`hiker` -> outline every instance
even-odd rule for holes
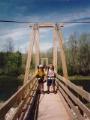
[[[47,76],[48,77],[47,82],[47,92],[50,93],[50,86],[54,87],[53,88],[53,92],[56,93],[55,88],[55,79],[56,75],[54,71],[54,66],[52,65],[50,65]]]
[[[43,93],[44,91],[44,80],[45,74],[44,70],[43,65],[39,65],[37,68],[37,70],[35,76],[36,76],[38,80],[39,88],[40,93]]]

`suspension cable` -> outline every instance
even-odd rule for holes
[[[34,23],[38,23],[40,22],[35,22],[23,21],[11,20],[0,20],[1,23],[21,23],[22,24],[29,23],[33,24]],[[70,20],[72,21],[67,21],[55,22],[58,23],[90,23],[90,21],[86,21],[82,20],[84,21],[74,20]]]

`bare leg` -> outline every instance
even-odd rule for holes
[[[55,85],[53,85],[53,92],[55,92]]]
[[[41,89],[43,93],[44,91],[44,85],[45,84],[41,83]]]
[[[37,77],[38,83],[38,92],[40,95],[41,91],[41,85],[39,84],[41,84],[38,78]]]
[[[51,92],[50,91],[50,86],[47,86],[47,93]]]
[[[50,89],[49,85],[48,87],[47,85],[47,91],[51,90]]]

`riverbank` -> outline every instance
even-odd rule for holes
[[[70,75],[69,80],[90,80],[90,76],[79,76],[75,75],[77,76],[71,76]]]
[[[90,76],[70,76],[69,79],[70,81],[78,86],[80,86],[85,90],[88,92],[90,92]]]
[[[22,85],[22,81],[21,78],[20,78],[16,76],[2,75],[0,77],[0,101],[3,102],[1,101],[6,101],[11,95],[12,97],[12,93],[13,95],[18,89],[18,87]]]

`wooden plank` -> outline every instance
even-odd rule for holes
[[[54,23],[37,23],[40,29],[41,28],[46,28],[50,27],[50,28],[54,27]],[[32,25],[31,23],[30,27],[34,26]],[[35,22],[34,24],[36,24]]]
[[[30,101],[29,103],[30,103],[27,108],[27,110],[23,118],[23,120],[28,120],[26,119],[30,116],[30,112],[32,111],[33,104],[34,105],[36,94],[36,92],[33,92],[33,96]]]
[[[58,93],[63,104],[64,105],[67,112],[71,119],[72,120],[74,119],[72,118],[74,118],[70,108],[68,104],[67,103],[67,102],[63,96],[62,94],[59,88],[58,89],[59,92]]]
[[[30,91],[28,91],[28,94],[26,96],[24,100],[21,101],[19,106],[15,114],[14,114],[14,116],[12,117],[12,120],[16,120],[21,113],[22,111],[22,109],[24,107],[24,105],[26,105],[28,103],[28,99],[32,90],[35,90],[33,93],[36,91],[36,88],[33,87],[35,86],[36,82],[34,82],[33,86],[32,86],[32,88],[30,89]],[[31,98],[32,98],[33,94],[32,95]],[[30,99],[29,100],[30,100]],[[30,102],[30,101],[29,102]]]
[[[17,99],[20,98],[21,97],[22,99],[23,97],[20,96],[23,96],[23,94],[26,88],[30,86],[28,85],[31,84],[33,82],[34,78],[33,76],[32,79],[22,86],[14,95],[9,98],[9,100],[8,100],[4,103],[0,109],[0,119],[4,116],[15,103],[17,103]],[[19,102],[20,102],[20,101],[19,100]]]
[[[38,24],[39,28],[51,28],[55,27],[55,23],[56,25],[57,23],[48,22],[50,23],[46,22],[47,23],[43,22],[45,23],[33,23],[28,26],[33,27],[34,24]],[[58,23],[59,28],[60,27],[61,27],[65,24],[63,23]]]
[[[80,88],[68,80],[64,80],[65,78],[57,74],[57,78],[63,82],[65,84],[75,91],[77,93],[80,95],[89,102],[90,102],[90,93],[89,93],[86,91]]]
[[[67,104],[69,104],[71,108],[72,109],[73,109],[76,114],[76,115],[78,119],[79,120],[85,120],[80,113],[78,109],[74,106],[72,102],[69,98],[68,96],[60,86],[59,89],[60,93],[61,92],[64,97],[64,98],[67,102]],[[73,115],[73,117],[74,117],[74,116]]]
[[[38,85],[36,84],[32,86],[34,87],[33,88],[32,93],[29,94],[31,94],[28,98],[24,105],[23,109],[25,110],[23,111],[22,112],[19,118],[19,120],[25,119],[23,118],[25,117],[27,112],[28,112],[28,106],[30,111],[31,108],[30,108],[32,101],[33,103],[33,99],[36,93],[36,91],[38,87]]]
[[[72,100],[76,105],[78,105],[79,108],[85,113],[86,113],[89,118],[90,118],[90,111],[78,98],[71,93],[69,89],[60,82],[57,83],[63,88],[63,89]]]
[[[58,93],[56,94],[55,94],[51,92],[50,94],[43,94],[45,95],[41,94],[40,96],[39,105],[38,115],[38,119],[36,120],[71,120],[71,119],[64,106]],[[47,86],[45,82],[44,87],[45,92],[47,90]]]

